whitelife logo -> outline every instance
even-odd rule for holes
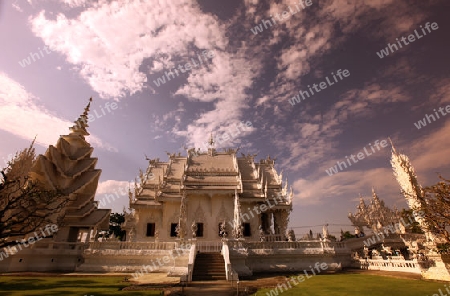
[[[414,224],[415,220],[414,216],[415,217],[423,217],[424,211],[420,211],[414,214],[407,217],[410,223],[408,223],[403,219],[405,218],[401,218],[399,222],[394,224],[395,225],[386,225],[383,230],[381,230],[370,237],[363,241],[364,245],[368,247],[382,241],[383,240],[391,234],[394,234],[401,230],[400,224],[401,226],[402,224],[404,228],[408,227],[413,224]]]
[[[256,215],[259,215],[272,208],[280,203],[282,203],[285,201],[281,193],[278,193],[276,197],[277,198],[272,199],[274,204],[271,204],[269,198],[267,201],[268,206],[264,203],[259,205],[255,205],[254,208],[247,208],[248,212],[243,213],[241,212],[240,214],[241,222],[244,223],[251,220],[250,219],[249,212],[252,218],[256,217],[255,216],[253,212],[254,211]],[[234,228],[234,221],[228,221],[229,225],[233,228]]]
[[[376,151],[374,147],[373,147],[371,143],[369,143],[370,148],[372,152],[373,153],[368,152],[365,146],[363,150],[364,152],[359,152],[356,156],[352,154],[351,155],[349,160],[349,156],[345,156],[347,162],[350,167],[352,164],[350,160],[354,161],[352,162],[357,164],[358,160],[363,160],[366,156],[369,156],[384,148],[388,146],[388,144],[386,140],[382,140],[382,141],[377,140],[374,142],[374,146],[378,149]],[[347,164],[343,161],[337,161],[337,164],[333,167],[331,167],[327,170],[325,170],[328,175],[331,176],[338,173],[338,166],[341,171],[345,168],[346,169],[347,168]],[[358,159],[357,161],[356,159],[357,157]],[[381,148],[380,147],[381,144]]]
[[[428,123],[431,124],[431,120],[429,119],[433,119],[433,122],[435,122],[437,116],[437,119],[440,119],[438,112],[435,109],[432,110],[435,112],[436,117],[434,117],[434,115],[430,114],[432,115],[425,114],[425,118],[424,116],[423,120],[419,120],[416,124],[415,122],[414,124],[418,130],[419,130],[427,125],[427,122],[426,122],[428,119]],[[447,112],[442,111],[444,110],[443,106],[438,109],[440,113],[444,116],[450,113],[450,105],[448,105],[445,107],[445,111]]]
[[[42,56],[43,59],[44,55],[41,49],[39,48],[38,47],[39,53],[36,53],[30,52],[30,55],[26,58],[28,59],[24,59],[21,61],[19,61],[19,65],[23,68],[31,64],[31,59],[35,62],[37,57],[38,61]],[[48,54],[52,53],[50,52],[47,46],[42,49]],[[40,52],[40,56],[39,54]]]
[[[175,258],[176,258],[182,255],[186,252],[190,251],[191,246],[190,242],[182,245],[178,248],[174,249],[174,250],[177,254],[174,255],[173,252],[168,255],[166,255],[161,258],[157,258],[156,260],[158,263],[158,267],[155,263],[154,259],[150,260],[153,266],[149,265],[143,265],[143,267],[138,271],[132,274],[132,275],[135,280],[147,273],[159,270],[159,268],[172,262],[175,262]]]
[[[16,240],[16,245],[12,246],[8,246],[8,251],[5,246],[5,248],[3,248],[3,252],[0,252],[0,262],[1,260],[2,262],[3,258],[8,258],[10,253],[11,254],[15,254],[20,251],[22,250],[22,246],[26,248],[48,236],[52,235],[58,231],[58,226],[55,224],[49,225],[51,224],[47,224],[44,229],[40,228],[40,233],[34,232],[34,236],[31,236],[26,239],[22,239],[21,241]],[[39,235],[42,234],[42,236]]]
[[[203,61],[200,55],[197,55],[199,64],[195,62],[194,58],[191,58],[192,64],[188,62],[184,66],[180,64],[178,67],[174,68],[171,70],[169,72],[165,71],[165,74],[157,79],[158,80],[153,80],[154,84],[158,87],[161,85],[166,83],[166,77],[168,82],[170,80],[175,78],[175,74],[171,71],[175,71],[177,77],[179,76],[178,69],[182,73],[192,70],[192,67],[197,68],[198,66],[203,64]],[[207,60],[206,57],[210,59],[214,58],[214,52],[205,50],[202,53],[205,62],[206,64]]]
[[[311,89],[310,85],[308,85],[309,90],[311,94],[311,96],[315,94],[312,88],[317,92],[324,90],[329,86],[333,85],[338,82],[349,76],[350,76],[350,71],[346,69],[342,71],[340,68],[338,71],[337,69],[336,75],[341,79],[339,80],[337,79],[333,71],[332,73],[331,73],[335,82],[329,81],[331,80],[327,77],[329,76],[325,77],[326,82],[323,81],[318,84],[314,83]],[[297,103],[301,103],[300,95],[304,101],[306,99],[305,94],[309,99],[310,95],[307,91],[301,91],[300,89],[299,94],[298,94],[290,99],[289,98],[289,103],[293,106]]]
[[[314,269],[312,266],[308,266],[311,268],[311,273],[314,275],[309,276],[307,271],[305,269],[304,272],[305,276],[301,275],[299,275],[296,277],[292,277],[286,281],[282,284],[278,284],[277,287],[273,289],[266,293],[267,296],[276,296],[280,293],[282,293],[292,288],[291,281],[295,286],[300,283],[305,281],[305,277],[306,275],[306,279],[312,278],[316,274],[315,270],[317,270],[317,274],[318,274],[322,271],[323,271],[329,268],[328,267],[327,263],[323,262],[323,263],[316,262],[314,266]]]
[[[295,12],[291,7],[292,6],[288,6],[289,12],[284,10],[281,14],[281,19],[280,17],[280,13],[276,13],[275,15],[277,18],[279,22],[280,22],[296,14],[307,7],[312,5],[312,0],[299,0],[299,3],[302,8],[300,8],[296,3],[295,5],[297,9]],[[267,24],[269,24],[271,28],[272,26],[277,24],[273,16],[271,15],[270,15],[272,22],[269,21],[271,20],[262,20],[260,24],[250,29],[254,35],[256,35],[263,32],[264,28],[268,30],[268,28]]]
[[[414,31],[415,34],[410,34],[407,38],[409,42],[406,41],[406,37],[402,37],[400,38],[404,45],[408,45],[416,40],[416,36],[418,40],[428,34],[424,30],[427,29],[428,33],[431,33],[430,26],[432,30],[436,30],[439,28],[437,23],[435,22],[431,23],[431,25],[428,21],[425,25],[425,29],[424,29],[421,24],[420,27],[424,35],[420,35],[416,28]],[[376,52],[380,59],[384,58],[384,57],[389,55],[389,48],[391,51],[391,53],[394,53],[394,47],[396,52],[400,48],[398,47],[402,48],[402,44],[398,38],[396,38],[397,42],[397,44],[392,44],[388,43],[386,48],[381,50],[378,52]]]

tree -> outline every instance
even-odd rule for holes
[[[121,224],[125,222],[125,213],[111,213],[110,215],[109,230],[106,237],[110,237],[113,233],[115,235],[114,236],[120,240],[124,237],[125,233],[125,230],[122,230],[121,225]]]
[[[446,227],[450,225],[450,180],[446,179],[439,175],[440,181],[433,185],[425,187],[423,190],[424,192],[424,198],[426,202],[426,205],[423,209],[423,214],[425,218],[428,222],[430,230],[444,240],[443,244],[444,243],[450,243],[450,237],[449,233],[446,228]]]
[[[15,244],[15,240],[21,239],[28,234],[38,230],[48,224],[57,223],[60,218],[58,214],[68,200],[60,190],[56,189],[48,189],[44,185],[32,180],[29,176],[36,158],[33,140],[31,146],[16,153],[1,172],[2,178],[0,186],[0,247],[4,247],[10,245]]]
[[[407,226],[405,225],[406,230],[409,232],[413,233],[422,234],[424,233],[419,224],[417,221],[413,220],[414,222]],[[403,218],[403,221],[411,221],[411,217],[413,217],[413,210],[411,209],[402,209],[401,213],[400,211],[401,218]]]
[[[329,234],[327,238],[331,241],[336,241],[337,240],[336,236]]]
[[[351,234],[350,231],[345,231],[344,233],[342,229],[341,232],[341,240],[343,240],[351,238],[355,238],[355,235]]]

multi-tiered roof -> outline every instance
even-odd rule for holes
[[[87,128],[87,118],[90,105],[90,101],[83,113],[69,130],[72,131],[67,135],[62,135],[57,142],[56,146],[50,145],[44,155],[39,155],[33,168],[31,176],[32,178],[41,182],[51,189],[60,189],[70,201],[60,214],[65,216],[61,224],[68,227],[92,227],[96,226],[102,229],[108,229],[110,210],[105,209],[99,210],[94,198],[101,172],[101,170],[95,168],[98,159],[91,156],[94,149],[84,138],[89,135]]]
[[[234,194],[235,192],[239,193],[241,200],[258,201],[269,199],[280,196],[284,198],[286,205],[290,205],[293,196],[292,189],[288,193],[287,182],[282,187],[282,174],[278,174],[274,167],[274,160],[269,157],[257,163],[253,162],[255,155],[248,155],[236,156],[238,149],[227,149],[220,152],[213,148],[209,148],[207,152],[197,152],[193,149],[188,150],[188,156],[167,153],[170,159],[166,162],[162,162],[158,159],[149,160],[149,166],[145,174],[142,174],[143,180],[135,193],[135,198],[130,202],[134,207],[154,205],[158,206],[164,201],[174,201],[179,200],[183,194],[196,193],[208,191],[214,193]]]
[[[365,226],[375,231],[379,229],[380,227],[397,223],[401,217],[397,209],[392,210],[385,205],[384,201],[380,200],[374,189],[372,189],[372,198],[369,204],[367,206],[362,197],[361,197],[355,214],[349,213],[348,217],[354,226],[361,228]]]

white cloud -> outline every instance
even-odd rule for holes
[[[87,0],[62,0],[63,3],[71,7],[76,7],[85,6],[90,2]]]
[[[23,10],[17,3],[13,3],[11,4],[14,9],[19,12],[23,12]]]
[[[225,47],[220,32],[220,27],[212,16],[202,13],[199,6],[184,0],[176,3],[165,1],[148,3],[135,0],[123,4],[117,1],[109,2],[103,1],[96,5],[85,10],[75,19],[68,19],[64,14],[59,14],[55,20],[46,19],[44,10],[31,19],[33,31],[39,37],[53,50],[65,55],[68,62],[75,65],[79,72],[102,97],[123,97],[128,93],[132,94],[140,91],[144,88],[147,81],[146,73],[139,72],[139,68],[147,58],[154,62],[148,68],[149,74],[156,74],[174,64],[173,59],[187,59],[191,51],[192,46],[202,49],[219,49]]]
[[[45,147],[56,142],[60,135],[69,133],[68,127],[73,126],[73,122],[58,117],[54,115],[47,109],[39,105],[39,99],[26,91],[24,87],[17,82],[10,78],[5,74],[0,72],[0,117],[2,121],[0,128],[15,135],[30,141],[36,137],[36,142]],[[106,149],[112,151],[117,150],[109,144],[102,141],[93,134],[87,140],[95,147]],[[82,110],[80,106],[80,115]]]
[[[134,188],[134,183],[130,184],[129,181],[105,180],[107,181],[99,182],[96,193],[97,195],[102,194],[118,192],[116,193],[121,194],[120,192],[124,192],[128,193],[128,189],[130,185],[132,187],[130,188]]]
[[[74,64],[83,78],[103,97],[121,98],[148,88],[157,93],[159,89],[147,82],[147,74],[158,76],[178,65],[183,65],[202,50],[214,52],[214,57],[208,61],[208,65],[193,69],[187,73],[182,74],[188,83],[174,91],[174,95],[184,95],[190,100],[210,103],[214,103],[214,109],[200,114],[189,126],[181,125],[179,114],[175,118],[176,122],[172,131],[179,136],[186,136],[191,144],[199,145],[210,131],[221,133],[231,126],[246,118],[241,118],[249,102],[245,92],[251,85],[258,72],[258,64],[244,57],[245,47],[239,52],[228,53],[225,49],[229,43],[225,27],[212,15],[203,13],[196,2],[190,1],[143,3],[139,1],[130,1],[123,5],[113,2],[103,2],[87,9],[74,19],[69,19],[60,13],[55,20],[47,19],[44,10],[30,20],[35,34],[43,39],[49,48],[64,55],[69,63]],[[145,60],[148,73],[138,71]],[[169,113],[162,117],[164,122],[177,113]]]

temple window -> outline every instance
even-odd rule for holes
[[[176,229],[178,224],[176,223],[171,223],[170,234],[171,237],[177,237]]]
[[[196,237],[203,237],[203,223],[197,223],[197,226]]]
[[[246,237],[250,237],[251,235],[251,228],[250,223],[243,223],[243,236]]]
[[[147,223],[147,229],[146,236],[149,237],[154,237],[155,235],[155,223]]]

